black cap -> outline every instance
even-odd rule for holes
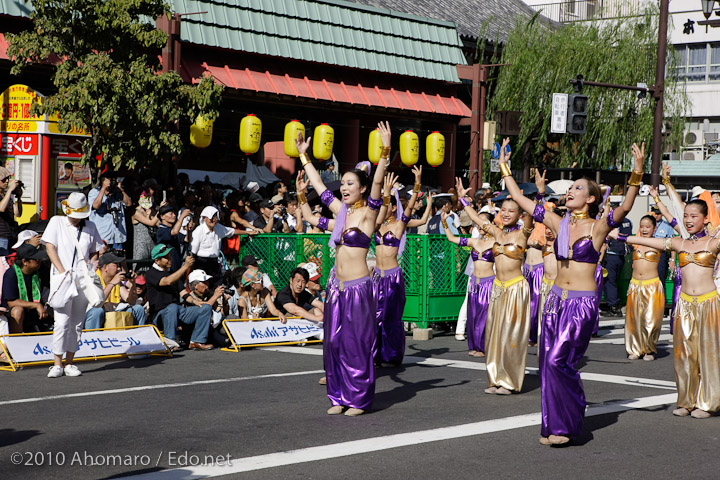
[[[272,201],[268,199],[264,199],[260,204],[260,208],[264,208],[273,209],[275,205]]]
[[[262,201],[262,196],[259,194],[255,192],[254,192],[248,197],[248,201],[252,203],[256,203]]]
[[[175,212],[175,208],[171,205],[162,205],[164,206],[160,207],[158,215],[161,216],[169,212]]]
[[[253,266],[257,267],[258,266],[258,262],[256,258],[252,255],[246,255],[241,261],[241,266],[245,267],[249,266]]]
[[[16,253],[17,259],[28,259],[43,260],[48,258],[47,252],[43,246],[37,247],[30,244],[26,243],[17,248]]]
[[[109,264],[119,264],[125,261],[126,259],[111,252],[109,252],[104,254],[99,258],[98,265],[103,266]]]

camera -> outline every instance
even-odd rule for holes
[[[22,181],[18,180],[17,181],[17,185],[13,193],[17,195],[20,195],[23,188],[24,188],[24,184]]]

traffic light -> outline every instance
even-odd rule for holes
[[[587,104],[588,96],[581,94],[570,94],[568,100],[567,133],[582,134],[586,133],[587,113]]]

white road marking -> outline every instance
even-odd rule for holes
[[[261,455],[231,460],[232,465],[214,466],[188,466],[176,469],[159,471],[128,477],[134,479],[187,480],[214,477],[330,459],[434,442],[461,438],[539,425],[541,421],[541,413],[528,414],[461,425],[364,439]],[[676,394],[664,394],[587,406],[586,417],[637,409],[673,404],[677,398]]]
[[[306,371],[264,375],[219,379],[205,380],[168,384],[153,385],[107,390],[85,392],[39,397],[0,401],[0,406],[7,405],[29,403],[60,399],[106,395],[161,389],[224,383],[270,378],[286,377],[290,376],[316,374],[325,374],[324,370],[312,370]]]
[[[592,381],[642,387],[666,389],[674,390],[676,387],[674,381],[667,381],[654,379],[616,375],[601,374],[586,372],[581,372],[581,379],[588,381]],[[405,356],[403,364],[412,364],[486,371],[486,363],[475,361],[451,360],[447,360],[414,356]],[[268,347],[264,350],[269,350],[287,353],[295,353],[311,355],[322,355],[322,350],[318,349],[297,348],[291,347]],[[526,374],[534,375],[538,375],[538,369],[534,367],[526,367]]]
[[[596,344],[601,344],[624,345],[625,343],[624,336],[620,337],[610,338],[596,338],[591,340],[591,343]],[[661,334],[658,341],[667,341],[672,342],[673,335],[668,333],[669,334]],[[669,345],[670,347],[673,345]]]

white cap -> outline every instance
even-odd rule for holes
[[[247,184],[245,189],[248,191],[251,191],[249,192],[254,193],[258,191],[260,187],[258,183],[253,181],[252,181]]]
[[[701,193],[705,191],[705,189],[700,186],[696,186],[692,188],[691,192],[692,198],[694,198],[699,197]]]
[[[188,280],[190,284],[191,283],[198,281],[203,282],[211,279],[212,277],[205,272],[204,270],[198,269],[193,271],[189,274]]]
[[[10,248],[15,249],[19,248],[23,243],[24,243],[31,238],[37,235],[39,235],[38,233],[32,230],[24,230],[18,234],[18,239],[16,243]]]
[[[491,187],[489,183],[487,182],[485,182],[483,183],[481,188],[490,189]]]
[[[314,281],[318,280],[321,276],[316,263],[311,262],[306,263],[298,265],[307,271],[309,275],[309,280]]]
[[[62,208],[65,215],[71,218],[84,219],[90,216],[91,211],[86,197],[83,193],[77,192],[72,192],[67,199],[62,201]]]

